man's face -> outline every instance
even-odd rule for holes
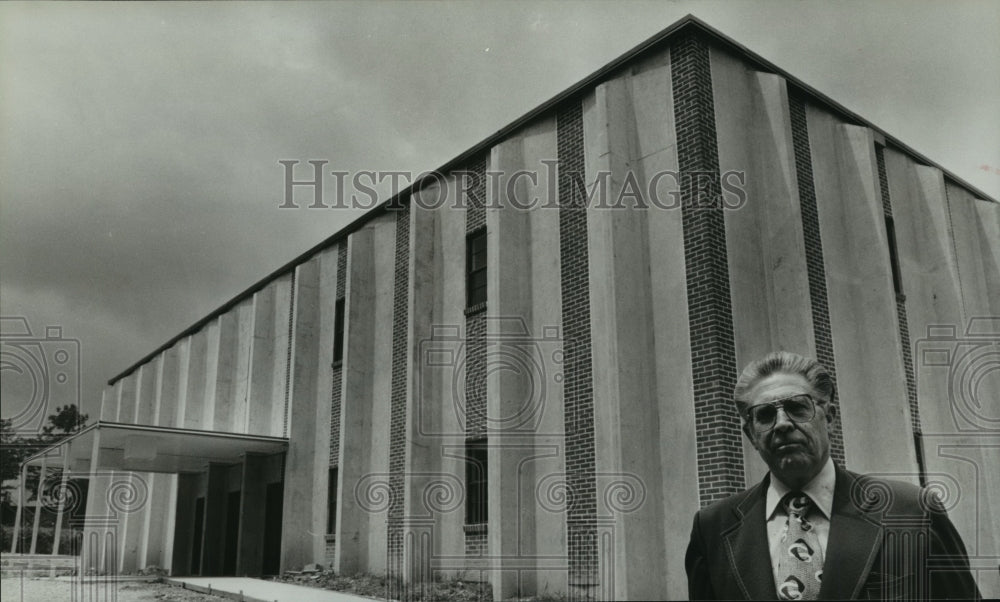
[[[829,456],[829,430],[835,416],[835,409],[831,406],[820,405],[817,395],[804,377],[798,374],[774,373],[759,381],[748,391],[749,407],[808,393],[817,402],[814,417],[806,422],[792,422],[782,409],[778,411],[773,428],[765,432],[757,432],[751,424],[745,431],[773,474],[789,487],[798,488],[803,486],[823,468]]]

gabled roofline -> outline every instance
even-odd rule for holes
[[[872,123],[749,49],[690,13],[561,92],[557,94],[447,162],[432,173],[446,174],[461,167],[474,157],[489,151],[492,147],[569,100],[593,88],[642,55],[662,46],[669,40],[685,30],[692,30],[706,34],[720,46],[760,69],[783,77],[787,82],[842,118],[857,125],[863,125],[882,135],[887,145],[903,151],[919,162],[940,169],[947,179],[966,189],[978,199],[997,202],[991,197]],[[210,322],[322,250],[340,242],[374,219],[407,203],[413,191],[419,190],[424,184],[436,181],[432,175],[426,175],[323,240],[267,275],[108,381],[110,387],[184,338],[199,331]]]

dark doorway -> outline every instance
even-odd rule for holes
[[[234,576],[236,571],[239,535],[240,511],[240,504],[241,492],[239,490],[229,492],[227,496],[223,557],[223,575]]]
[[[281,536],[283,496],[283,484],[280,482],[267,484],[266,493],[264,530],[263,547],[264,545],[262,571],[264,575],[278,575],[280,570]]]
[[[198,497],[195,502],[194,529],[191,556],[191,568],[190,573],[193,575],[201,575],[201,555],[203,542],[205,506],[205,497]]]

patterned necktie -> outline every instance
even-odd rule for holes
[[[817,598],[822,580],[823,564],[823,554],[812,526],[807,519],[809,513],[813,508],[812,500],[806,495],[800,492],[793,492],[786,495],[781,502],[786,509],[788,518],[781,539],[781,551],[778,564],[778,575],[781,580],[778,584],[778,598],[784,600],[813,600]]]

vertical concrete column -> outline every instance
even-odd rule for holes
[[[100,469],[101,453],[101,431],[96,429],[90,455],[88,492],[86,504],[86,516],[89,520],[84,524],[84,539],[81,554],[81,565],[84,572],[101,572],[118,569],[116,564],[105,565],[107,556],[113,558],[117,546],[113,543],[117,537],[117,527],[108,504],[108,493],[113,473]],[[109,401],[118,397],[107,395],[102,410],[109,411],[113,404]]]
[[[21,536],[22,527],[21,522],[24,515],[23,509],[27,499],[26,486],[26,466],[22,465],[20,471],[18,493],[18,501],[12,538],[11,553],[17,553],[19,540]]]
[[[243,456],[241,484],[241,494],[239,528],[239,544],[236,567],[236,576],[258,577],[262,574],[263,561],[264,531],[263,527],[266,517],[266,482],[264,476],[264,455],[249,453]]]
[[[627,75],[597,86],[592,102],[584,102],[584,130],[587,183],[605,192],[609,208],[592,205],[588,217],[588,245],[595,251],[590,254],[590,289],[594,376],[595,438],[597,484],[597,516],[612,542],[599,548],[602,592],[614,599],[656,597],[663,594],[665,571],[639,570],[631,558],[664,558],[667,552],[661,534],[665,509],[655,501],[646,504],[647,491],[662,491],[663,465],[657,448],[648,444],[660,440],[656,395],[655,347],[650,272],[640,266],[651,265],[647,213],[643,191],[629,194],[622,188],[629,182],[646,182],[649,178],[639,160],[644,154],[638,134],[639,106],[650,111],[648,93],[659,83],[646,80],[635,82]],[[638,502],[632,508],[618,508],[604,490],[621,487]],[[611,174],[605,181],[598,180],[599,174]]]
[[[178,343],[163,352],[159,358],[156,392],[155,413],[155,424],[159,426],[172,427],[176,426],[177,422],[180,393],[180,357],[182,344]]]
[[[291,273],[279,277],[275,282],[274,325],[274,355],[272,369],[272,409],[270,429],[269,435],[281,437],[287,435],[284,431],[285,413],[285,401],[290,386],[289,382],[291,355],[291,343],[289,326],[293,311],[292,304],[292,286],[293,278]]]
[[[47,470],[47,458],[43,456],[41,463],[39,479],[36,491],[34,506],[35,510],[33,520],[33,526],[29,554],[37,554],[37,542],[41,516],[43,508],[41,499],[43,494]]]
[[[444,370],[429,366],[423,355],[426,345],[435,335],[433,325],[441,323],[442,306],[443,261],[440,245],[440,212],[425,208],[433,205],[433,201],[419,202],[413,200],[410,208],[409,291],[409,311],[406,410],[407,414],[402,517],[403,546],[402,553],[402,575],[405,581],[421,582],[431,579],[431,556],[439,544],[434,537],[437,518],[426,508],[425,495],[440,474],[442,453],[441,443],[443,399],[452,399],[450,385],[446,389],[443,379]],[[438,184],[432,184],[430,188],[415,192],[429,199],[439,198]]]
[[[123,573],[130,573],[145,567],[145,560],[150,514],[149,504],[158,492],[154,488],[154,479],[151,473],[128,472],[125,478],[130,488],[144,488],[148,492],[147,503],[131,512],[121,514],[122,532],[122,548],[119,555],[120,569]],[[137,372],[135,414],[133,419],[122,421],[145,425],[155,425],[157,421],[156,416],[159,381],[161,375],[163,354],[140,366]],[[128,456],[130,446],[126,445],[125,455]]]
[[[320,365],[320,357],[331,358],[321,350],[332,345],[332,336],[321,344],[323,329],[321,282],[321,257],[315,257],[298,266],[295,281],[294,329],[292,335],[291,411],[289,426],[289,448],[286,456],[282,538],[282,570],[294,569],[311,562],[319,562],[325,555],[325,499],[328,478],[327,465],[330,401],[329,396],[319,404],[319,379],[323,373],[329,382],[329,360],[324,371]],[[317,431],[325,431],[326,447],[324,451],[317,448],[325,436]],[[335,255],[328,260],[336,262]]]
[[[130,556],[126,553],[129,545],[129,525],[130,515],[117,511],[111,503],[115,490],[131,487],[132,473],[119,471],[110,471],[105,496],[109,516],[113,524],[105,534],[105,540],[109,546],[114,545],[113,552],[105,546],[103,560],[103,570],[115,571],[119,574],[127,570],[134,570],[134,554]],[[141,365],[139,369],[119,380],[117,413],[116,420],[121,423],[135,424],[138,397],[141,392],[139,382],[143,367]],[[137,540],[131,543],[136,545]]]
[[[786,82],[782,76],[749,70],[744,62],[723,51],[712,51],[712,74],[720,169],[726,179],[743,190],[745,201],[740,207],[735,196],[731,210],[726,212],[726,233],[737,369],[774,350],[785,350],[812,357],[816,354],[804,237]],[[747,486],[759,482],[767,471],[766,465],[747,439],[743,437],[743,445]]]
[[[138,371],[134,371],[117,382],[121,386],[116,387],[118,398],[115,421],[122,423],[135,424],[137,401],[139,372],[141,371],[142,367]]]
[[[374,340],[370,367],[361,362],[357,369],[372,371],[371,439],[367,464],[368,473],[383,483],[390,470],[389,458],[391,425],[390,401],[392,394],[392,370],[384,368],[392,366],[393,340],[393,323],[396,216],[390,215],[371,222],[373,238],[374,303],[367,311],[372,314],[374,323]],[[374,573],[385,573],[388,569],[387,559],[388,509],[385,505],[369,505],[367,506],[368,518],[367,571]],[[356,501],[356,482],[345,480],[343,469],[354,460],[343,454],[341,442],[338,461],[340,482],[337,487],[338,509],[352,500]],[[363,359],[350,356],[352,344],[345,340],[344,374]],[[349,398],[341,383],[341,410]],[[340,441],[344,442],[345,430],[342,414],[341,419]],[[349,325],[351,316],[349,310],[346,319]],[[350,269],[345,269],[346,274],[351,274]],[[339,527],[335,533],[343,533]],[[348,307],[354,302],[347,300]]]
[[[378,370],[374,360],[375,334],[375,314],[372,310],[375,300],[374,229],[368,226],[349,236],[346,293],[343,390],[342,394],[338,492],[361,490],[360,496],[349,493],[340,495],[335,544],[336,569],[338,573],[345,574],[368,570],[368,532],[374,519],[371,515],[375,507],[371,502],[363,480],[371,478],[368,466],[364,459],[370,457],[372,450],[372,414],[376,401],[373,396],[373,383]]]
[[[217,347],[213,347],[210,337],[210,352],[214,350],[216,355],[210,356],[215,368],[210,370],[209,387],[214,390],[210,425],[213,430],[228,432],[235,432],[234,417],[235,409],[236,375],[238,356],[237,346],[238,342],[238,310],[235,308],[217,317]]]
[[[66,502],[68,494],[68,486],[71,452],[73,444],[71,441],[66,443],[59,448],[63,456],[61,475],[60,491],[61,493],[58,505],[57,510],[53,541],[52,555],[59,555],[60,544],[64,514],[66,511]]]
[[[186,366],[186,388],[184,394],[184,422],[179,426],[192,429],[206,429],[210,428],[211,423],[206,423],[204,418],[205,413],[208,367],[208,326],[189,336],[188,359]]]
[[[253,301],[253,350],[250,360],[250,376],[247,432],[251,434],[271,435],[271,413],[275,400],[272,389],[274,373],[273,368],[275,353],[275,317],[274,313],[276,285],[272,283],[255,293]]]
[[[436,439],[438,464],[435,482],[428,484],[444,503],[436,503],[435,498],[424,498],[433,501],[423,511],[434,516],[434,555],[443,559],[435,564],[434,578],[452,577],[463,574],[466,565],[465,505],[461,503],[466,469],[466,439],[469,414],[465,380],[469,378],[470,367],[475,363],[472,338],[468,329],[470,321],[465,315],[466,301],[465,291],[467,236],[467,212],[457,208],[461,194],[458,178],[453,173],[441,182],[441,207],[437,209],[439,234],[440,271],[435,280],[440,298],[439,313],[435,317],[435,323],[459,332],[457,365],[446,367],[440,399],[424,401],[441,405]],[[464,371],[463,378],[454,378],[456,371]],[[422,353],[423,362],[429,363],[428,353]]]
[[[233,392],[233,409],[232,432],[244,433],[248,432],[249,406],[250,370],[251,356],[253,352],[254,335],[253,328],[254,313],[253,298],[242,301],[235,310],[237,322],[237,343],[236,341]]]
[[[207,482],[207,491],[205,499],[205,509],[201,559],[201,576],[212,576],[221,575],[223,566],[225,517],[227,497],[227,474],[229,467],[225,465],[213,462],[208,465]]]
[[[844,124],[828,113],[807,104],[806,110],[813,160],[815,187],[828,284],[829,306],[847,464],[859,472],[891,472],[910,476],[911,482],[918,482],[914,445],[908,428],[886,429],[877,425],[911,425],[889,255],[872,133],[868,128]]]
[[[546,120],[493,148],[488,170],[501,175],[487,187],[488,316],[486,320],[488,473],[488,541],[494,597],[498,599],[566,588],[566,571],[553,571],[542,558],[565,556],[565,510],[552,500],[551,487],[562,479],[565,471],[562,424],[562,364],[565,342],[560,335],[561,311],[549,301],[559,296],[559,224],[553,196],[554,174],[546,163],[557,156],[554,120]],[[516,366],[536,366],[536,370],[510,369]]]
[[[138,566],[142,568],[154,566],[169,570],[171,556],[168,552],[174,530],[174,506],[171,502],[176,493],[176,476],[164,473],[155,474],[149,473],[145,475],[149,488],[147,507],[142,512],[144,520]],[[153,425],[173,427],[176,420],[176,410],[179,387],[178,346],[175,345],[162,353],[157,359],[156,402],[154,408]]]
[[[140,366],[138,370],[135,412],[134,418],[125,421],[143,425],[150,425],[154,423],[157,392],[157,380],[160,369],[161,355]]]

